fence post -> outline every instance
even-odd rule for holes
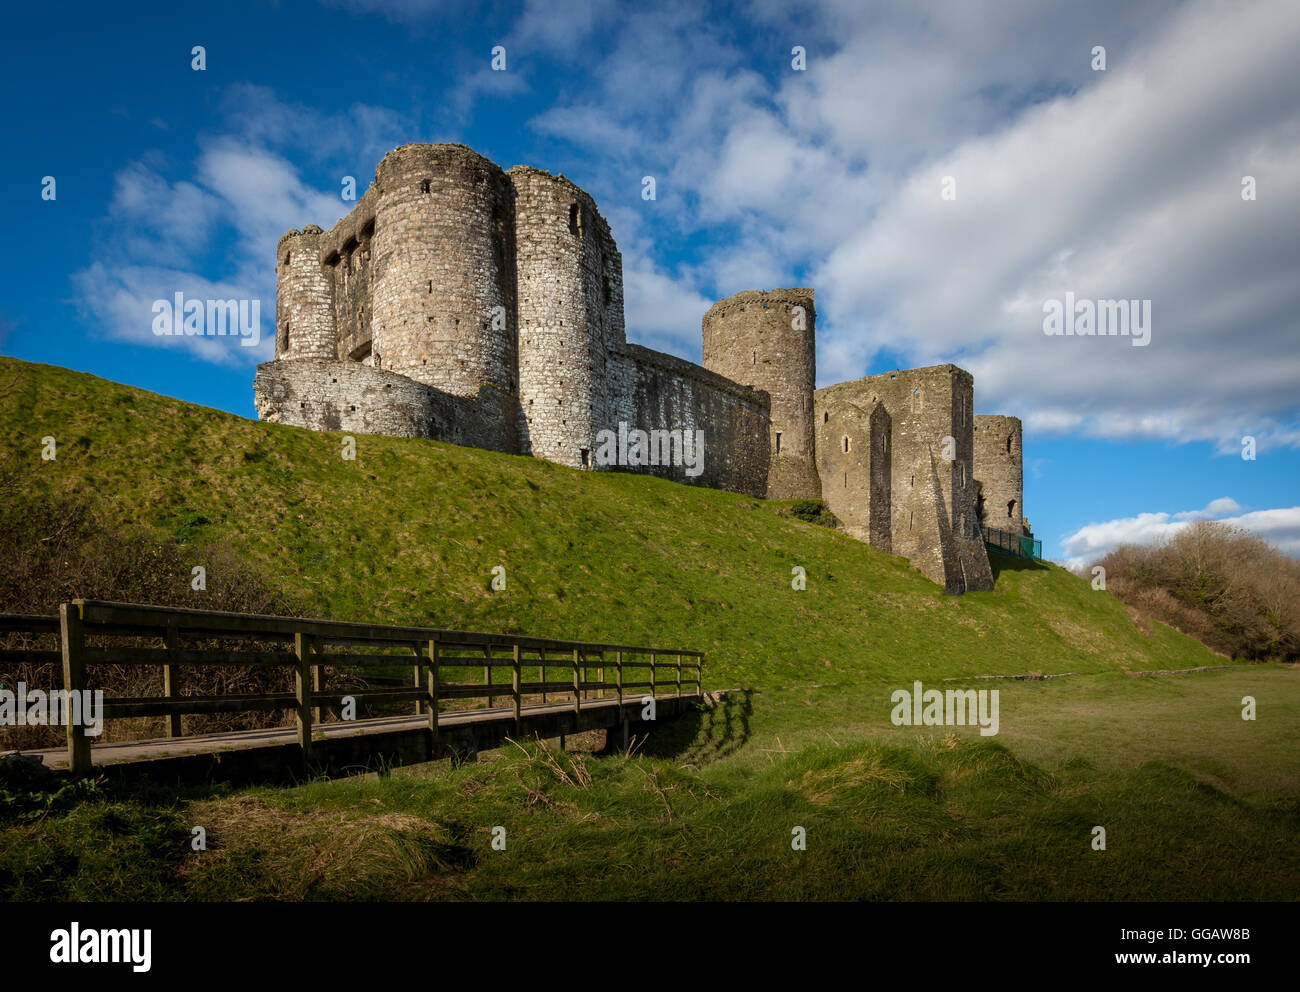
[[[84,648],[84,628],[80,607],[75,603],[61,603],[60,610],[61,641],[64,689],[68,692],[83,693],[86,687]],[[84,734],[84,728],[69,719],[66,726],[69,763],[70,771],[75,775],[86,775],[92,772],[90,740]]]
[[[521,720],[521,654],[519,645],[516,643],[513,647],[512,681],[513,695],[513,714],[516,737],[520,734],[522,725]]]
[[[314,662],[310,664],[311,688],[313,699],[322,691],[322,663]],[[311,655],[323,655],[324,651],[314,636],[308,641]],[[319,706],[313,706],[313,725],[318,725],[325,722],[322,716],[324,710]]]
[[[622,650],[616,652],[616,672],[617,694],[619,713],[619,722],[621,733],[622,746],[625,752],[628,747],[628,723],[626,711],[624,705]]]
[[[676,657],[676,696],[681,697],[682,668],[682,657],[679,653]]]
[[[429,658],[430,660],[428,676],[429,715],[430,730],[436,736],[438,733],[438,699],[437,694],[439,662],[439,648],[437,638],[432,638],[428,643]]]
[[[542,703],[545,704],[547,700],[546,683],[545,648],[539,648],[539,680],[542,685]]]
[[[656,694],[656,654],[650,651],[650,694],[651,698],[655,698]]]
[[[576,648],[573,651],[573,678],[574,712],[576,718],[580,714],[581,706],[581,692],[579,674],[579,665],[580,649]],[[579,729],[575,724],[575,733]]]
[[[491,691],[492,684],[491,669],[490,663],[491,659],[491,644],[484,644],[483,649],[485,662],[484,671],[485,684],[489,690],[487,698],[487,705],[489,709],[493,708],[493,704],[494,696]]]
[[[419,642],[414,642],[412,646],[417,662],[413,668],[413,686],[418,689],[422,684],[422,670],[424,666],[419,663],[420,653],[420,649]],[[419,715],[424,712],[424,701],[417,698],[414,705],[414,711],[415,715]]]
[[[176,687],[176,678],[177,672],[175,666],[170,662],[163,666],[164,686],[164,696],[168,701],[177,699]],[[166,647],[169,652],[176,652],[179,648],[179,632],[176,626],[169,623],[166,634]],[[177,738],[181,736],[181,716],[178,712],[168,716],[168,737]]]
[[[295,670],[296,722],[300,747],[305,765],[310,760],[312,751],[312,690],[313,686],[311,658],[312,644],[309,636],[300,632],[294,634],[294,652],[298,659]]]

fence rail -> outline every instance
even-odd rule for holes
[[[219,612],[76,599],[61,605],[58,618],[0,613],[0,634],[58,635],[59,650],[20,649],[0,651],[0,661],[62,662],[63,690],[80,692],[88,688],[87,665],[134,664],[162,666],[164,679],[163,697],[116,697],[104,699],[104,719],[167,716],[170,736],[181,737],[180,716],[282,709],[294,711],[298,742],[306,759],[311,757],[313,729],[329,708],[340,708],[349,697],[356,702],[413,702],[416,714],[427,714],[431,732],[437,734],[444,701],[467,699],[509,700],[517,730],[528,698],[539,696],[544,706],[552,695],[570,700],[575,713],[580,713],[584,699],[616,697],[621,708],[627,690],[671,691],[680,697],[684,685],[702,691],[703,653],[696,650],[582,642],[500,634]],[[176,676],[180,666],[236,666],[292,669],[294,691],[201,696],[179,694]],[[338,691],[321,689],[322,667],[358,668],[411,665],[410,687],[367,687]],[[92,770],[90,740],[70,722],[66,733],[70,768],[78,775]],[[161,638],[163,647],[104,646],[88,644],[88,639]],[[192,642],[247,641],[253,646],[282,645],[288,650],[247,650],[186,646]],[[495,681],[493,672],[509,669],[509,681]],[[547,672],[564,668],[564,679],[551,679]],[[482,673],[482,682],[470,680],[467,672]]]

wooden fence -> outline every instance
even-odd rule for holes
[[[579,642],[519,636],[170,608],[76,599],[61,605],[58,618],[0,614],[0,634],[58,635],[59,650],[0,650],[0,662],[62,662],[64,690],[81,692],[87,688],[87,666],[99,664],[159,665],[163,671],[163,697],[105,697],[104,719],[168,716],[170,736],[181,737],[181,715],[286,709],[294,712],[299,743],[306,759],[311,757],[313,727],[322,722],[322,710],[342,707],[346,698],[359,702],[412,702],[417,714],[427,714],[430,728],[436,735],[444,702],[485,698],[490,708],[498,697],[509,700],[517,730],[527,697],[539,697],[542,706],[558,695],[580,713],[584,699],[615,699],[622,708],[626,690],[670,691],[680,696],[684,685],[702,691],[702,651]],[[212,696],[178,694],[176,672],[182,666],[275,666],[293,669],[294,692],[229,694]],[[361,670],[411,664],[413,683],[409,686],[322,691],[321,667]],[[92,770],[90,739],[70,724],[66,730],[70,768],[79,775]],[[271,650],[241,650],[193,646],[196,641],[270,646]],[[122,638],[155,639],[160,647],[103,645]],[[443,681],[443,675],[482,671],[484,681]],[[509,681],[494,681],[494,671],[508,668]],[[547,673],[563,668],[565,677],[553,682]]]

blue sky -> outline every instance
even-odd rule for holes
[[[6,291],[0,299],[0,352],[61,365],[251,417],[253,367],[271,351],[208,339],[154,337],[151,302],[174,294],[262,299],[264,330],[274,309],[274,241],[286,229],[331,224],[351,208],[339,195],[346,175],[363,191],[384,151],[408,141],[463,141],[506,168],[522,162],[565,174],[593,194],[624,254],[628,338],[698,361],[700,317],[712,301],[743,289],[810,285],[817,291],[819,386],[895,368],[953,361],[976,374],[976,412],[1013,414],[1025,420],[1025,509],[1050,558],[1082,562],[1123,540],[1155,540],[1198,516],[1233,520],[1300,556],[1300,61],[1300,7],[1281,3],[960,3],[496,3],[477,8],[423,0],[341,0],[331,3],[21,7],[11,12],[3,82],[11,97],[3,169],[11,229],[4,241]],[[1151,299],[1151,344],[1136,348],[1128,337],[1054,337],[1042,333],[1042,304],[1069,292],[1081,299]],[[493,45],[506,47],[506,71],[490,69]],[[656,177],[657,199],[640,198],[644,175]],[[1242,436],[1256,438],[1257,458],[1240,458]],[[206,48],[206,69],[191,69],[193,46]],[[1256,200],[1241,198],[1243,176],[1255,177]],[[44,176],[56,178],[56,199],[41,199]],[[806,70],[792,68],[793,46],[806,49]],[[956,199],[940,197],[944,178],[953,177]],[[1094,69],[1096,45],[1106,48],[1106,69]]]

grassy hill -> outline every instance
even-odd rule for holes
[[[601,759],[523,743],[454,769],[442,763],[288,789],[208,787],[178,792],[96,787],[5,825],[7,795],[0,781],[0,894],[10,899],[1190,899],[1296,899],[1300,861],[1292,840],[1300,828],[1300,696],[1296,670],[1274,665],[1179,676],[1128,676],[1128,671],[1224,664],[1199,643],[1157,623],[1143,629],[1117,600],[1058,568],[997,558],[995,591],[949,598],[902,560],[787,514],[787,507],[636,475],[575,472],[540,461],[422,441],[358,436],[356,462],[342,460],[339,435],[257,423],[62,369],[0,359],[0,455],[23,460],[38,488],[80,492],[113,522],[191,541],[224,539],[272,582],[294,590],[320,616],[691,647],[707,651],[706,688],[742,689],[653,734],[638,753]],[[1071,679],[966,683],[1001,689],[1001,733],[990,739],[969,728],[892,726],[890,689],[962,675],[1076,673]],[[208,828],[209,850],[190,850],[192,825]],[[39,461],[43,436],[59,440],[57,461]],[[490,590],[491,567],[507,567],[507,590]],[[1259,720],[1241,720],[1241,699],[1259,700]],[[493,826],[507,828],[507,851],[490,848]],[[793,566],[807,569],[807,591],[791,590]],[[806,829],[807,851],[791,848],[793,828]],[[1094,827],[1106,827],[1107,850],[1092,848]]]
[[[0,382],[18,381],[0,399],[0,454],[11,453],[36,471],[35,484],[55,490],[80,490],[118,521],[189,539],[223,537],[273,582],[301,590],[311,612],[334,619],[411,623],[570,638],[689,647],[707,651],[709,687],[772,686],[802,682],[893,681],[948,675],[1173,668],[1220,662],[1198,643],[1160,625],[1142,631],[1119,602],[1053,565],[1034,566],[1000,557],[995,591],[949,598],[904,561],[828,529],[784,515],[782,505],[632,474],[579,472],[537,460],[425,441],[358,435],[355,462],[341,458],[341,435],[255,422],[63,369],[0,358]],[[59,442],[56,461],[39,460],[42,436]],[[507,589],[491,591],[491,569],[506,566]],[[790,588],[794,565],[808,573],[805,592]]]

